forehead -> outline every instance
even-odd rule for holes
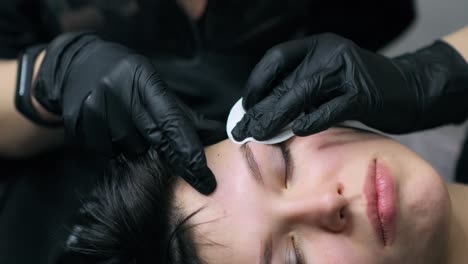
[[[240,146],[229,142],[222,142],[222,144],[206,149],[208,164],[216,176],[218,183],[216,191],[211,196],[204,196],[195,191],[184,180],[179,180],[176,189],[176,203],[187,215],[201,208],[204,208],[191,219],[191,224],[196,226],[193,230],[196,239],[195,243],[202,258],[210,263],[257,263],[265,227],[259,224],[266,220],[259,199],[263,199],[256,188],[256,184],[250,175],[241,153]],[[267,155],[269,147],[266,146],[253,150]]]

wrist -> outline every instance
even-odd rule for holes
[[[448,44],[459,53],[460,56],[464,58],[467,63],[468,63],[468,26],[458,31],[448,35],[442,38],[442,42],[443,41]]]
[[[51,122],[58,122],[61,120],[60,116],[46,110],[35,97],[34,83],[35,83],[38,72],[46,53],[45,49],[38,55],[34,64],[32,83],[31,90],[31,99],[32,105],[39,115],[42,118],[46,121]]]
[[[61,125],[61,120],[48,113],[43,106],[38,100],[35,100],[34,91],[36,84],[37,73],[42,66],[46,47],[45,45],[38,45],[25,49],[19,57],[18,64],[17,79],[15,99],[15,104],[16,108],[20,113],[31,121],[41,126],[56,127]]]

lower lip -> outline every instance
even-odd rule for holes
[[[390,171],[383,163],[376,160],[373,160],[369,166],[368,175],[364,188],[364,192],[368,201],[367,210],[367,214],[374,228],[382,239],[385,246],[389,245],[394,241],[396,218],[396,198],[394,181]]]

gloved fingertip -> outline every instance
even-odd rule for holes
[[[216,179],[214,175],[210,169],[208,168],[207,168],[199,172],[193,177],[190,178],[195,179],[199,179],[194,182],[189,184],[199,192],[204,195],[208,195],[212,193],[216,189],[217,185]],[[186,172],[192,175],[193,175],[192,172],[187,169]]]
[[[266,140],[271,137],[271,131],[266,131],[268,130],[258,124],[251,129],[251,136],[255,139],[261,141]]]
[[[303,129],[298,129],[293,127],[292,129],[293,133],[297,136],[305,136],[307,135],[306,131],[302,130]]]
[[[292,128],[293,133],[298,136],[306,136],[318,133],[324,130],[319,126],[314,122],[308,122],[305,120],[298,120],[293,123]]]
[[[205,195],[208,195],[215,191],[217,184],[216,179],[214,175],[208,167],[202,176],[201,175],[202,179],[198,188],[199,192]]]
[[[235,140],[239,141],[243,141],[247,136],[247,132],[246,134],[245,129],[239,122],[231,131],[231,133]]]
[[[304,130],[305,121],[301,119],[294,121],[292,127],[293,131],[296,132],[296,131],[299,132]]]

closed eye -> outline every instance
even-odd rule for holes
[[[298,245],[298,243],[295,237],[292,237],[292,244],[294,252],[296,259],[296,263],[299,264],[305,264],[305,259],[303,254]]]
[[[283,142],[278,144],[279,148],[280,147],[284,161],[284,169],[285,167],[284,176],[284,182],[285,188],[288,188],[288,184],[290,180],[292,173],[292,167],[293,169],[292,163],[291,156],[289,148],[286,143],[287,142]]]

